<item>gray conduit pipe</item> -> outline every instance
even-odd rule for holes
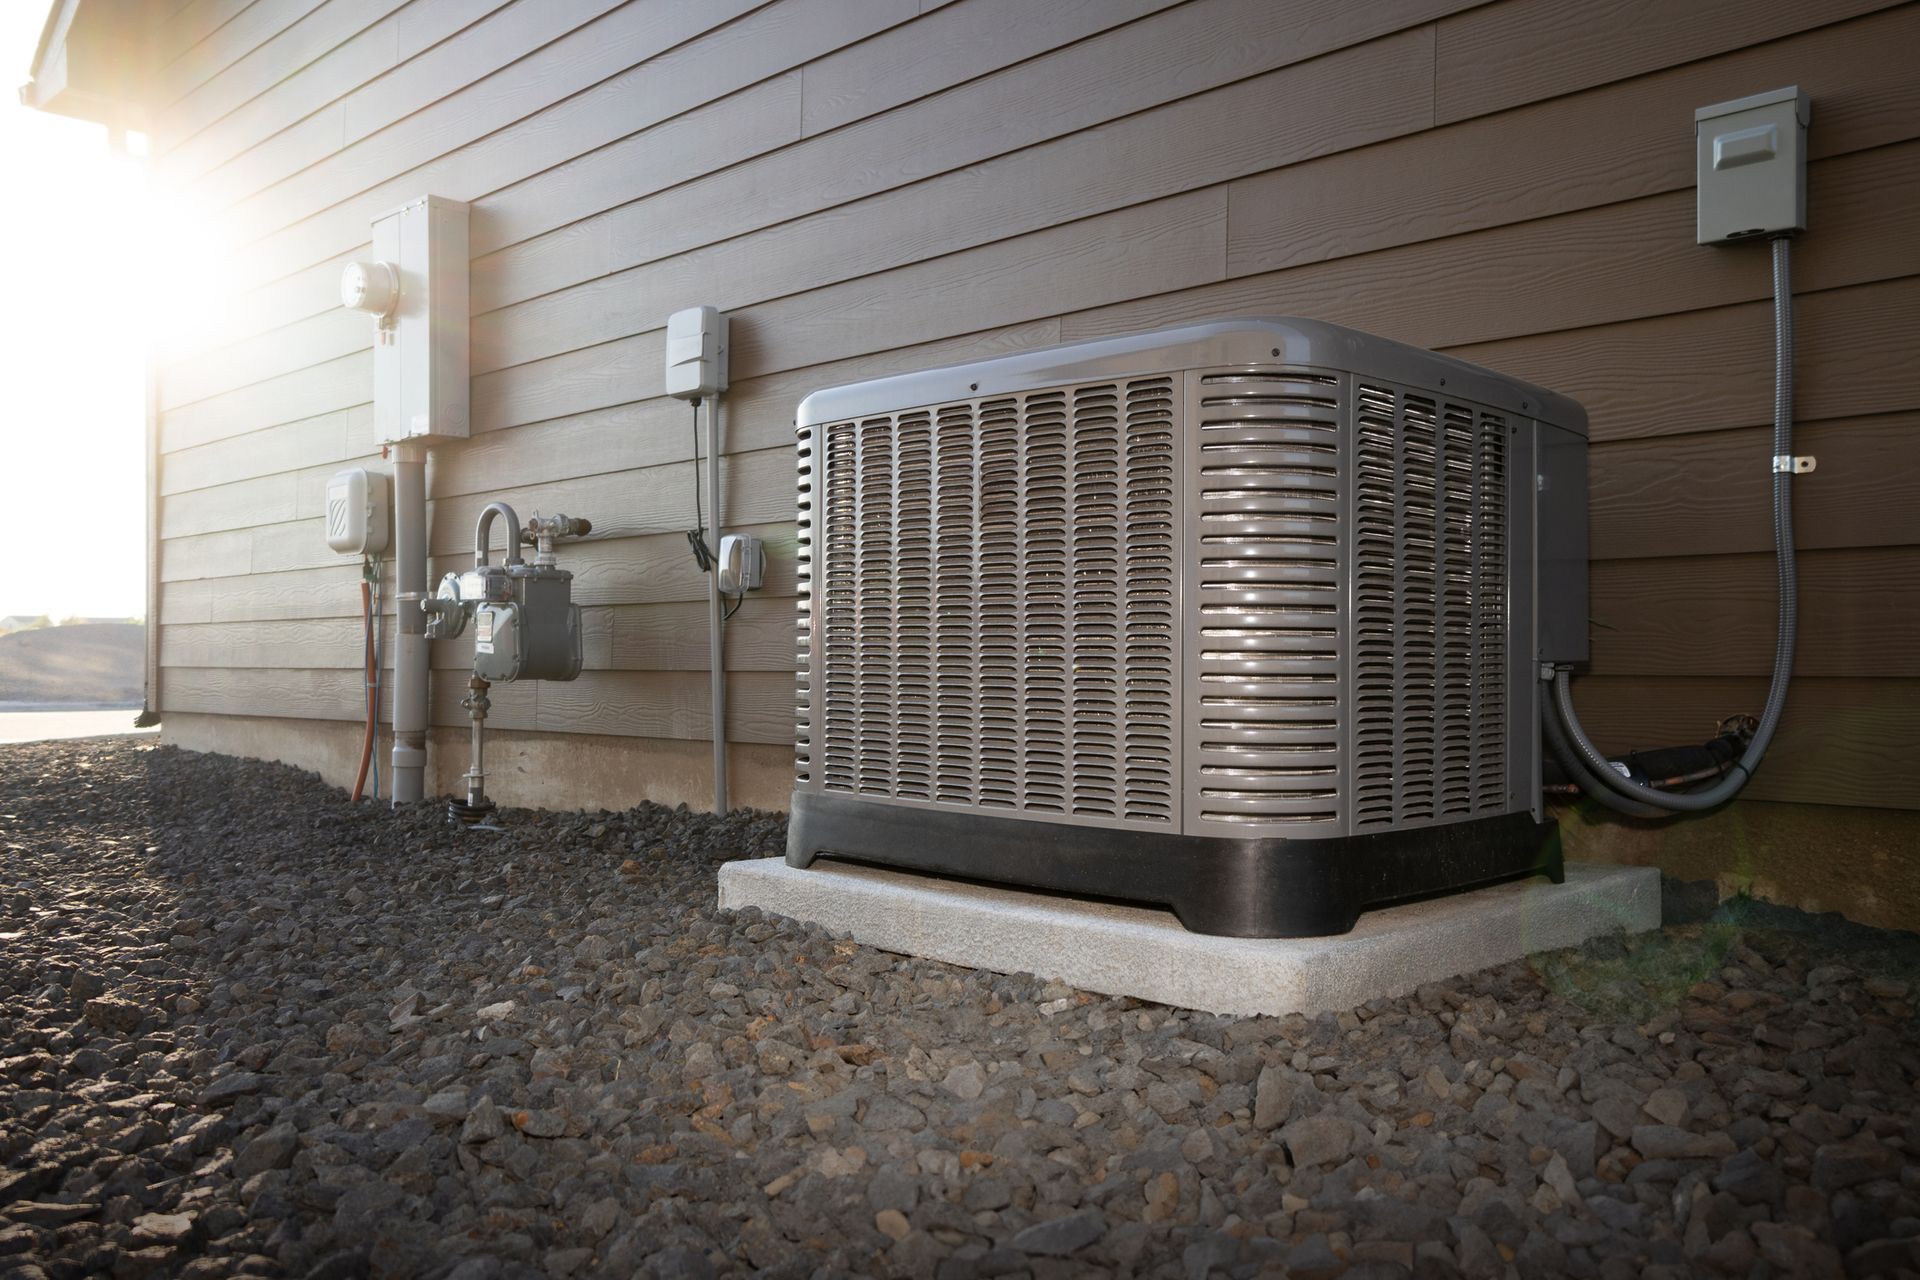
[[[428,711],[428,642],[425,635],[426,617],[420,606],[427,596],[426,449],[418,444],[399,443],[393,449],[395,597],[397,620],[393,660],[393,689],[391,773],[391,797],[395,806],[423,799]]]
[[[713,728],[714,812],[723,815],[730,811],[725,730],[726,718],[726,697],[724,660],[723,607],[717,567],[708,572],[710,645],[711,719]],[[699,402],[705,409],[708,431],[708,479],[713,539],[711,545],[716,552],[721,542],[722,519],[721,446],[716,397]]]
[[[1724,778],[1696,792],[1668,792],[1645,786],[1617,774],[1580,725],[1573,707],[1569,673],[1564,669],[1553,671],[1550,692],[1562,729],[1585,768],[1602,786],[1591,796],[1618,809],[1617,800],[1636,805],[1635,814],[1647,806],[1669,812],[1698,812],[1713,809],[1736,796],[1751,778],[1766,751],[1782,717],[1790,683],[1797,635],[1797,584],[1792,520],[1791,463],[1782,471],[1778,460],[1792,457],[1792,367],[1794,346],[1789,241],[1784,236],[1772,240],[1776,375],[1772,471],[1773,523],[1778,585],[1778,625],[1774,663],[1768,696],[1756,731],[1744,753]]]

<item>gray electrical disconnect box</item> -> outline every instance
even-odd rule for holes
[[[1806,131],[1810,116],[1810,100],[1796,85],[1702,108],[1696,111],[1697,200],[1697,243],[1710,244],[1803,231],[1806,223]]]

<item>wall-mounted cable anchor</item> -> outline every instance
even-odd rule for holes
[[[1791,455],[1779,454],[1772,458],[1772,473],[1777,474],[1802,474],[1814,471],[1818,462],[1812,455]]]

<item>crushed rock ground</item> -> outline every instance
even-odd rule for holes
[[[0,1278],[181,1277],[858,1276],[1491,1277],[1863,1276],[1920,1274],[1920,1144],[1914,940],[1774,910],[1596,942],[1311,1020],[1218,1018],[878,952],[789,921],[715,909],[716,865],[783,849],[780,814],[708,816],[649,806],[618,814],[505,813],[505,834],[459,834],[429,805],[394,815],[286,767],[105,740],[0,748]]]

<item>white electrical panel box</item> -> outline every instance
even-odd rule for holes
[[[337,473],[328,480],[325,496],[325,532],[329,547],[340,554],[379,555],[387,549],[390,533],[388,478],[383,474],[359,467]]]
[[[374,316],[374,435],[379,443],[457,439],[469,436],[469,206],[461,202],[428,195],[372,221],[373,261],[348,265],[341,280],[342,304]]]
[[[728,317],[711,306],[700,306],[675,312],[667,319],[665,383],[667,395],[695,401],[725,391],[728,385]]]
[[[1697,202],[1697,243],[1711,244],[1800,231],[1806,226],[1806,132],[1810,117],[1810,99],[1796,87],[1788,87],[1696,110]]]

